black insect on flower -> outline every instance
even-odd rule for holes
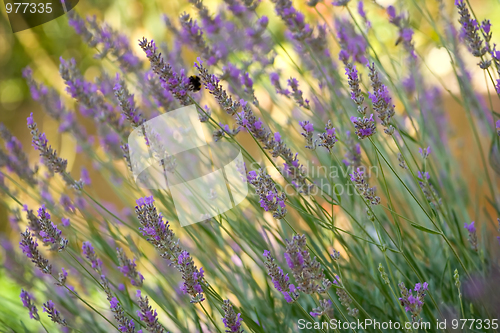
[[[195,92],[199,91],[201,88],[201,81],[200,77],[196,76],[197,75],[193,75],[189,77],[189,82],[190,82],[189,86],[189,90]]]

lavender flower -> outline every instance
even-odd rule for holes
[[[375,122],[373,118],[373,114],[371,114],[369,118],[364,117],[351,117],[351,121],[354,125],[355,129],[355,133],[358,137],[359,139],[363,139],[371,136],[375,134],[376,130],[376,127]]]
[[[459,21],[461,24],[462,31],[464,38],[467,43],[472,54],[476,57],[482,57],[487,52],[486,48],[482,45],[483,41],[479,34],[479,27],[477,21],[471,18],[469,11],[465,4],[463,0],[456,0],[455,5],[457,6],[460,17]]]
[[[236,314],[234,310],[232,305],[228,299],[227,299],[223,301],[222,309],[224,312],[224,316],[222,320],[224,324],[227,329],[225,332],[230,333],[242,333],[244,332],[242,328],[241,327],[241,323],[243,320],[241,317],[241,313]]]
[[[344,306],[347,310],[349,315],[353,317],[357,317],[359,315],[359,311],[357,308],[351,307],[352,299],[343,287],[338,287],[340,288],[336,288],[336,293],[342,306]],[[338,277],[339,276],[335,276],[333,283],[340,286],[341,283]]]
[[[68,272],[63,268],[61,268],[62,272],[60,273],[58,273],[58,283],[57,281],[56,285],[61,286],[65,286],[68,274]]]
[[[468,239],[474,251],[478,251],[478,241],[476,232],[475,223],[473,220],[470,224],[464,223],[464,228],[468,231],[469,237]]]
[[[43,304],[43,312],[46,312],[51,320],[55,323],[56,323],[64,327],[68,326],[65,319],[61,317],[60,313],[56,309],[54,304],[52,300],[50,300]]]
[[[423,159],[426,159],[429,155],[431,152],[431,148],[429,145],[428,147],[423,149],[421,148],[419,148],[419,152]]]
[[[40,134],[38,130],[37,125],[33,118],[33,112],[27,119],[28,130],[29,129],[32,136],[32,144],[35,149],[39,151],[44,163],[51,172],[60,173],[66,183],[71,186],[77,185],[75,181],[67,174],[66,169],[67,165],[67,161],[57,156],[56,151],[52,149],[52,147],[48,145],[48,142],[46,138],[45,133]]]
[[[359,87],[360,80],[359,79],[358,72],[355,65],[352,63],[347,63],[345,75],[346,74],[348,78],[348,82],[351,92],[351,98],[357,105],[357,110],[361,115],[365,115],[367,107],[363,105],[364,103],[364,97]]]
[[[179,246],[179,242],[172,230],[170,230],[168,221],[164,222],[162,215],[158,213],[155,206],[153,197],[141,198],[137,200],[137,205],[135,208],[137,215],[142,226],[140,229],[143,235],[148,237],[147,239],[159,252],[162,257],[168,260],[181,272],[184,283],[182,289],[184,293],[191,295],[191,303],[197,303],[204,300],[203,294],[203,290],[201,286],[204,276],[203,268],[198,269],[194,264],[193,260],[187,251],[183,251]]]
[[[317,140],[313,140],[313,133],[314,129],[313,124],[308,121],[300,121],[299,124],[304,132],[301,132],[301,134],[306,140],[307,145],[305,147],[309,149],[314,150],[316,149],[316,144]]]
[[[103,283],[107,296],[107,298],[110,304],[110,308],[114,314],[115,319],[118,323],[118,327],[121,332],[128,333],[135,333],[135,326],[134,321],[126,317],[125,313],[120,303],[116,297],[112,296],[111,292],[109,288],[109,284],[104,276],[101,276],[101,280]]]
[[[416,283],[414,289],[416,295],[414,295],[411,289],[409,290],[406,288],[403,282],[398,284],[402,297],[398,299],[404,307],[406,311],[411,313],[413,322],[416,322],[419,315],[422,310],[424,303],[425,291],[429,290],[428,289],[428,285],[425,281],[422,286],[420,283]]]
[[[389,6],[387,9],[390,19],[389,21],[397,27],[399,28],[399,36],[396,45],[403,41],[403,45],[408,53],[411,55],[411,60],[415,60],[417,58],[412,40],[413,33],[413,29],[410,28],[408,19],[402,14],[396,16],[396,11],[393,6]]]
[[[320,305],[312,310],[309,314],[314,317],[318,317],[318,318],[324,315],[328,316],[332,320],[334,315],[333,305],[331,301],[332,300],[322,299],[324,300],[320,300]]]
[[[272,279],[273,284],[276,289],[284,295],[285,300],[289,303],[295,302],[300,295],[294,285],[289,282],[289,278],[288,274],[284,274],[282,269],[275,263],[275,259],[271,255],[269,251],[265,250],[263,254],[265,258],[264,264],[267,270],[268,274]]]
[[[335,129],[332,124],[330,120],[328,120],[328,122],[325,128],[325,132],[323,133],[318,134],[318,135],[320,139],[320,143],[318,144],[320,147],[324,147],[330,152],[338,140],[335,133]]]
[[[284,255],[288,265],[298,285],[297,289],[307,294],[320,293],[325,293],[332,283],[332,282],[327,279],[324,274],[320,264],[316,260],[316,258],[311,259],[309,252],[306,247],[306,240],[305,235],[295,235],[291,241],[286,240],[286,250]],[[321,281],[322,285],[321,287],[316,281]]]
[[[51,216],[46,210],[43,204],[38,210],[38,219],[40,223],[41,229],[39,234],[43,241],[45,246],[51,246],[51,250],[56,250],[61,251],[68,245],[68,240],[61,236],[62,231],[58,229],[56,225],[51,221]]]
[[[402,154],[400,153],[398,153],[398,159],[399,165],[402,169],[406,169],[407,171],[408,167],[406,163]]]
[[[100,274],[102,274],[102,262],[97,256],[91,243],[87,241],[82,243],[82,249],[84,256],[90,261],[93,269]]]
[[[496,128],[498,136],[500,136],[500,119],[498,120],[497,120],[496,124]]]
[[[43,273],[47,274],[51,274],[52,270],[52,266],[49,263],[47,259],[43,258],[37,249],[38,245],[37,241],[33,239],[32,235],[27,228],[26,231],[21,233],[22,239],[20,243],[20,247],[23,252]]]
[[[189,45],[193,45],[196,50],[206,59],[209,66],[217,64],[219,58],[215,52],[207,44],[203,37],[203,33],[197,22],[192,20],[189,14],[183,13],[180,17],[180,22],[182,27],[181,36]]]
[[[38,169],[36,166],[34,170],[32,170],[29,165],[27,156],[23,150],[21,142],[5,127],[3,123],[0,123],[0,137],[4,140],[6,148],[10,155],[1,156],[5,153],[0,149],[0,165],[2,165],[2,158],[5,162],[7,168],[13,171],[22,179],[26,180],[28,183],[33,185],[37,183],[34,177]]]
[[[30,318],[36,320],[40,320],[37,309],[33,302],[33,298],[28,292],[23,289],[22,290],[20,296],[22,302],[24,307],[25,307],[29,310]]]
[[[339,58],[346,66],[351,58],[353,62],[357,62],[363,64],[367,63],[366,55],[366,51],[367,45],[365,38],[361,35],[357,33],[353,25],[349,20],[345,19],[335,19],[335,25],[340,46],[342,51]]]
[[[266,211],[270,211],[275,219],[280,219],[284,218],[287,212],[285,203],[286,197],[285,193],[279,194],[276,188],[276,186],[270,175],[267,174],[265,170],[261,168],[258,171],[258,173],[254,171],[250,171],[247,178],[249,183],[255,187],[256,193],[259,197],[260,206]]]
[[[145,37],[138,43],[145,53],[151,64],[152,70],[159,76],[160,80],[166,84],[166,88],[175,98],[179,100],[182,105],[186,106],[191,104],[189,96],[187,93],[189,88],[190,81],[182,71],[179,75],[174,71],[170,64],[166,64],[161,56],[158,52],[155,42],[152,39],[149,43]]]
[[[275,87],[277,95],[278,94],[280,94],[288,97],[290,95],[290,91],[287,89],[283,89],[281,85],[280,84],[280,78],[278,73],[274,72],[269,75],[271,83]]]
[[[166,329],[159,323],[157,316],[157,312],[149,304],[149,300],[147,296],[142,296],[141,291],[137,289],[137,293],[136,295],[139,299],[139,306],[140,310],[137,310],[137,314],[141,321],[145,323],[148,331],[154,333],[165,333]]]
[[[391,136],[394,132],[394,127],[390,123],[393,116],[395,115],[394,106],[392,103],[392,99],[389,93],[388,89],[381,81],[373,63],[372,65],[367,65],[370,70],[369,76],[371,81],[373,92],[373,94],[369,92],[369,96],[372,101],[373,109],[378,113],[378,117],[381,121],[382,125],[387,128],[383,131],[387,134]]]
[[[359,167],[349,176],[351,176],[351,180],[360,194],[362,196],[372,205],[376,205],[380,204],[380,197],[375,195],[376,187],[369,187],[369,185],[365,178],[364,170]]]
[[[162,214],[157,212],[157,210],[155,206],[153,197],[139,198],[136,205],[135,210],[142,227],[139,229],[143,235],[147,237],[147,239],[157,250],[162,258],[170,260],[174,265],[182,251],[179,245],[179,241],[175,236],[174,232],[170,228],[169,221],[164,222]]]
[[[441,206],[442,202],[441,197],[440,199],[432,184],[429,182],[430,176],[428,172],[421,173],[423,172],[418,171],[417,176],[419,178],[418,182],[420,187],[424,194],[424,195],[433,207],[438,208]]]
[[[144,278],[141,273],[137,271],[136,265],[135,263],[135,259],[133,260],[128,259],[123,249],[121,248],[117,248],[117,255],[119,264],[118,268],[122,274],[130,279],[132,285],[139,287],[142,286]]]
[[[299,86],[298,80],[294,78],[290,78],[288,81],[288,85],[292,90],[292,94],[291,94],[294,98],[297,104],[302,107],[308,109],[310,109],[309,102],[306,98],[305,101],[303,97],[303,92],[299,89],[298,84]]]
[[[194,262],[187,251],[182,251],[178,258],[176,265],[177,269],[181,272],[184,283],[181,289],[185,294],[189,294],[191,297],[191,303],[196,303],[201,302],[206,299],[203,296],[203,290],[201,286],[204,276],[204,271],[201,267],[199,271],[194,264]]]
[[[130,94],[128,89],[124,80],[119,78],[118,74],[117,76],[116,83],[113,89],[115,91],[115,95],[118,100],[120,106],[123,114],[131,124],[133,128],[141,126],[145,121],[140,111],[136,107],[134,99],[134,95]]]

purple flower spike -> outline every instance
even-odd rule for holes
[[[243,320],[241,317],[241,313],[236,314],[230,301],[228,299],[223,301],[223,303],[222,308],[224,312],[224,316],[222,320],[225,326],[225,327],[229,329],[225,331],[227,332],[236,333],[241,333],[245,332],[241,328],[241,323]]]
[[[470,224],[464,223],[464,228],[468,231],[469,237],[468,239],[474,251],[478,251],[478,241],[476,232],[475,221],[472,221]]]
[[[40,320],[37,309],[33,302],[33,298],[28,292],[23,289],[22,290],[20,296],[22,302],[24,307],[25,307],[29,310],[30,318],[36,320]]]

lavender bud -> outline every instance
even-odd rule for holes
[[[38,321],[40,320],[37,309],[33,302],[33,298],[28,292],[23,289],[22,290],[20,296],[22,302],[24,307],[25,307],[29,310],[30,318]]]
[[[320,300],[320,304],[319,307],[314,308],[310,314],[310,315],[314,317],[318,317],[318,318],[324,315],[328,316],[332,320],[334,315],[333,305],[331,301],[332,300],[322,299],[324,300]]]
[[[471,245],[473,250],[477,252],[478,250],[478,241],[476,232],[475,223],[473,220],[470,224],[464,223],[464,227],[468,232],[469,237],[468,239]]]
[[[55,308],[55,306],[52,300],[50,300],[43,304],[43,312],[46,312],[51,320],[55,323],[56,323],[64,327],[68,326],[65,319],[61,317],[60,313]]]
[[[288,274],[284,274],[282,269],[275,263],[275,259],[271,255],[269,251],[265,250],[263,254],[265,258],[264,264],[267,270],[268,274],[272,279],[273,284],[276,290],[277,290],[283,294],[285,299],[288,303],[292,303],[296,301],[299,296],[298,292],[294,285],[289,283],[289,278]]]
[[[364,172],[365,171],[358,167],[357,170],[350,174],[351,180],[360,194],[362,196],[372,205],[376,205],[380,204],[380,197],[375,196],[376,187],[369,187],[369,185],[365,178]]]
[[[102,262],[97,256],[95,252],[93,247],[90,242],[86,241],[87,242],[83,242],[82,247],[83,254],[84,254],[86,258],[90,261],[93,269],[100,274],[102,274]]]
[[[286,240],[286,250],[284,255],[288,265],[298,285],[297,289],[307,294],[320,293],[325,293],[332,283],[327,279],[326,279],[320,264],[316,260],[316,258],[311,259],[309,252],[306,247],[306,240],[305,235],[295,235],[291,241]],[[321,281],[322,283],[322,287],[316,282]]]
[[[20,243],[20,247],[23,252],[43,273],[47,274],[51,274],[52,270],[52,266],[49,263],[47,259],[43,258],[37,249],[38,245],[36,240],[34,240],[29,230],[27,228],[26,231],[21,233],[22,239]]]
[[[41,230],[39,234],[43,241],[46,246],[51,245],[51,250],[56,250],[61,251],[68,245],[68,240],[61,236],[62,231],[58,229],[56,225],[51,221],[51,216],[46,210],[43,204],[38,210],[38,218],[40,222]]]
[[[398,284],[402,297],[398,299],[404,307],[406,311],[411,313],[412,317],[412,321],[414,322],[418,321],[418,317],[423,308],[424,302],[425,293],[428,289],[428,285],[425,281],[422,286],[420,283],[416,283],[414,289],[416,295],[413,295],[412,290],[408,290],[405,286],[403,282]]]
[[[224,316],[222,320],[225,326],[228,330],[226,330],[226,332],[237,333],[242,333],[244,332],[242,328],[241,327],[241,323],[243,320],[241,317],[241,313],[236,314],[234,310],[232,305],[228,299],[227,299],[223,301],[222,309],[224,312]]]
[[[148,331],[154,333],[163,333],[167,332],[165,328],[158,322],[157,314],[156,310],[152,308],[149,304],[149,300],[147,296],[142,296],[141,291],[137,289],[137,294],[136,294],[139,299],[139,306],[140,310],[137,310],[137,314],[141,321],[145,323]]]
[[[301,121],[303,122],[299,122],[299,124],[302,128],[304,132],[300,133],[306,140],[307,145],[305,147],[309,149],[314,150],[316,149],[316,144],[317,140],[313,140],[313,133],[314,129],[313,124],[308,121]]]
[[[258,173],[254,171],[250,171],[247,178],[248,182],[255,187],[256,193],[259,197],[260,206],[266,211],[270,211],[275,219],[280,219],[284,218],[287,212],[285,203],[286,197],[285,193],[279,194],[276,188],[276,186],[270,175],[267,174],[265,170],[261,168],[258,171]]]
[[[139,287],[142,286],[144,278],[141,273],[137,271],[136,265],[135,263],[135,259],[133,260],[128,259],[123,249],[117,247],[117,255],[119,264],[118,268],[122,274],[130,279],[132,285]]]
[[[320,139],[320,143],[318,144],[320,147],[324,147],[330,152],[338,140],[335,133],[335,129],[332,124],[330,120],[329,120],[325,128],[325,132],[323,133],[318,134],[318,135]]]

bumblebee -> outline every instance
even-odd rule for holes
[[[200,77],[196,76],[197,75],[193,75],[189,77],[189,90],[195,92],[199,91],[201,88],[201,81]]]

